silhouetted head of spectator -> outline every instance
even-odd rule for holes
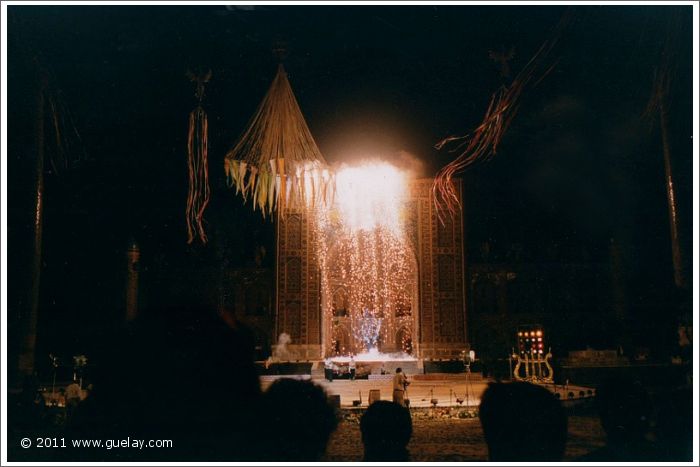
[[[117,438],[122,432],[148,439],[171,439],[174,445],[171,449],[131,450],[127,453],[96,452],[94,460],[114,460],[117,456],[128,459],[237,461],[250,459],[250,419],[257,416],[257,404],[261,395],[259,381],[252,356],[254,348],[248,332],[243,326],[234,327],[222,319],[212,307],[189,305],[147,310],[136,320],[105,341],[104,353],[97,356],[98,370],[95,375],[94,409],[93,420],[85,420],[85,427],[75,426],[76,430],[98,430],[100,436]]]
[[[490,383],[483,394],[479,410],[479,414],[491,461],[518,461],[529,462],[560,461],[564,453],[567,437],[567,416],[561,404],[550,391],[543,387],[528,383],[515,382],[517,383]]]
[[[650,428],[651,406],[651,399],[645,388],[638,382],[631,382],[619,379],[611,379],[602,384],[596,391],[596,401],[602,425],[606,433],[609,444],[618,444],[643,441]]]
[[[409,461],[407,446],[412,434],[412,422],[410,414],[407,408],[393,402],[380,400],[371,404],[361,419],[360,426],[364,448],[364,461]]]
[[[38,380],[35,373],[24,375],[23,386],[22,395],[21,395],[23,403],[28,404],[33,402],[37,392],[39,391],[39,387]]]
[[[402,368],[398,367],[397,367],[395,372],[397,373],[401,373],[402,372]]]
[[[336,413],[323,388],[310,381],[283,378],[274,382],[263,395],[262,406],[264,417],[260,422],[264,424],[264,434],[265,448],[261,456],[272,461],[317,461],[325,452],[330,436],[337,426],[338,422]]]
[[[670,462],[691,462],[693,454],[693,401],[692,388],[684,388],[665,395],[662,403],[659,408],[655,432],[660,449],[661,459]]]

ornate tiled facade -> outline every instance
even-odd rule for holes
[[[286,333],[290,335],[293,344],[290,348],[293,358],[305,360],[321,358],[321,343],[320,328],[321,324],[320,281],[316,246],[316,235],[308,212],[289,212],[279,218],[277,236],[277,256],[276,279],[277,283],[275,335]]]
[[[410,316],[396,315],[391,322],[390,339],[408,336],[412,341],[411,351],[421,358],[455,358],[467,347],[467,329],[464,287],[463,234],[461,211],[453,219],[446,215],[443,224],[439,220],[430,196],[432,178],[411,181],[409,199],[405,205],[405,218],[408,240],[417,269],[412,275],[416,284],[407,284]],[[309,213],[287,211],[277,224],[276,315],[275,334],[288,333],[292,339],[289,348],[291,359],[308,360],[317,359],[330,353],[333,339],[346,339],[348,323],[340,316],[334,317],[330,310],[324,314],[322,303],[333,306],[333,297],[323,297],[317,254],[318,239],[313,228],[313,220]],[[389,350],[398,350],[394,342],[384,347]],[[457,180],[456,187],[461,199],[461,184]],[[336,290],[343,284],[335,284]]]

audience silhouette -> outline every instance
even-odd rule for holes
[[[93,389],[76,409],[65,432],[70,438],[172,440],[172,447],[160,449],[114,449],[84,448],[57,450],[57,461],[288,461],[305,462],[321,460],[339,418],[324,389],[311,381],[286,378],[277,380],[263,394],[254,361],[253,335],[231,315],[218,315],[211,307],[194,305],[151,310],[104,341],[103,353],[94,357],[98,363],[92,376]],[[651,442],[652,399],[641,384],[612,379],[597,388],[596,401],[608,445],[581,457],[580,461],[683,461],[692,459],[692,401],[688,390],[667,398],[656,419],[656,443]],[[547,388],[529,383],[499,383],[490,383],[482,396],[479,414],[490,461],[553,462],[562,460],[567,439],[567,416],[560,402]],[[386,400],[372,403],[359,421],[366,462],[409,461],[408,446],[413,430],[411,415],[405,407]],[[37,382],[28,377],[19,405],[26,411],[36,407]],[[35,425],[41,414],[36,414],[25,426]]]
[[[479,410],[480,420],[488,447],[489,461],[512,462],[551,462],[560,461],[564,454],[567,438],[567,416],[560,403],[548,389],[530,383],[516,382],[514,383],[490,383],[483,394]]]
[[[659,451],[660,460],[671,462],[691,462],[693,455],[693,404],[692,387],[687,387],[663,394],[664,400],[660,405],[656,422],[655,433]]]
[[[21,393],[13,405],[10,405],[11,419],[15,421],[17,426],[24,429],[42,429],[42,425],[45,417],[45,399],[39,388],[38,378],[35,372],[30,375],[25,375],[23,382],[23,388]],[[8,396],[8,403],[11,401]]]
[[[361,418],[360,426],[364,448],[364,461],[383,462],[410,461],[407,446],[412,434],[412,422],[409,410],[405,407],[390,401],[379,400],[371,404]]]
[[[287,378],[283,378],[275,381],[263,395],[261,408],[262,416],[262,429],[261,438],[267,441],[264,448],[260,450],[261,461],[280,461],[301,462],[318,461],[325,452],[330,437],[338,424],[338,418],[335,410],[328,400],[328,395],[322,387],[310,381]]]
[[[159,449],[68,449],[61,455],[76,460],[104,460],[213,461],[254,460],[256,454],[250,427],[255,421],[257,405],[261,394],[259,380],[253,359],[253,344],[249,332],[233,320],[225,320],[209,307],[184,306],[150,311],[105,342],[103,354],[97,356],[98,364],[92,393],[82,404],[69,428],[71,435],[107,440],[139,439],[150,440],[172,440],[172,447]]]
[[[657,460],[658,456],[654,446],[646,437],[650,434],[652,410],[652,401],[646,389],[638,381],[632,382],[618,378],[613,378],[606,381],[596,389],[596,402],[602,426],[606,434],[607,444],[603,447],[581,457],[581,461],[597,461],[624,462]]]

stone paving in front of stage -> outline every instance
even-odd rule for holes
[[[438,415],[433,418],[418,417],[413,410],[413,434],[409,446],[411,461],[422,462],[464,462],[487,461],[487,449],[480,423],[478,418],[461,419],[451,418],[442,418]],[[605,435],[598,418],[594,416],[575,416],[569,416],[568,437],[564,461],[572,461],[585,454],[604,445]],[[331,438],[323,460],[329,462],[361,462],[363,451],[358,419],[343,419]]]

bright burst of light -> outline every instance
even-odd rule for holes
[[[357,167],[345,167],[337,172],[335,181],[336,185],[335,203],[339,214],[345,226],[353,231],[363,230],[369,231],[381,226],[397,235],[402,229],[400,218],[401,207],[406,197],[407,183],[407,178],[404,172],[389,164],[378,162],[373,162]]]
[[[359,340],[368,351],[370,351],[377,348],[382,322],[382,318],[378,317],[378,312],[367,309],[364,309],[359,316],[359,319],[352,325],[355,332],[355,338]]]
[[[326,323],[332,320],[332,296],[336,287],[343,287],[346,291],[354,352],[371,352],[374,359],[380,346],[392,342],[399,325],[410,323],[412,318],[396,311],[408,309],[411,298],[407,293],[407,286],[412,281],[411,254],[405,233],[402,211],[408,192],[408,177],[404,172],[387,163],[374,162],[357,167],[346,167],[336,172],[334,204],[316,210],[316,225],[319,242],[319,257]]]

